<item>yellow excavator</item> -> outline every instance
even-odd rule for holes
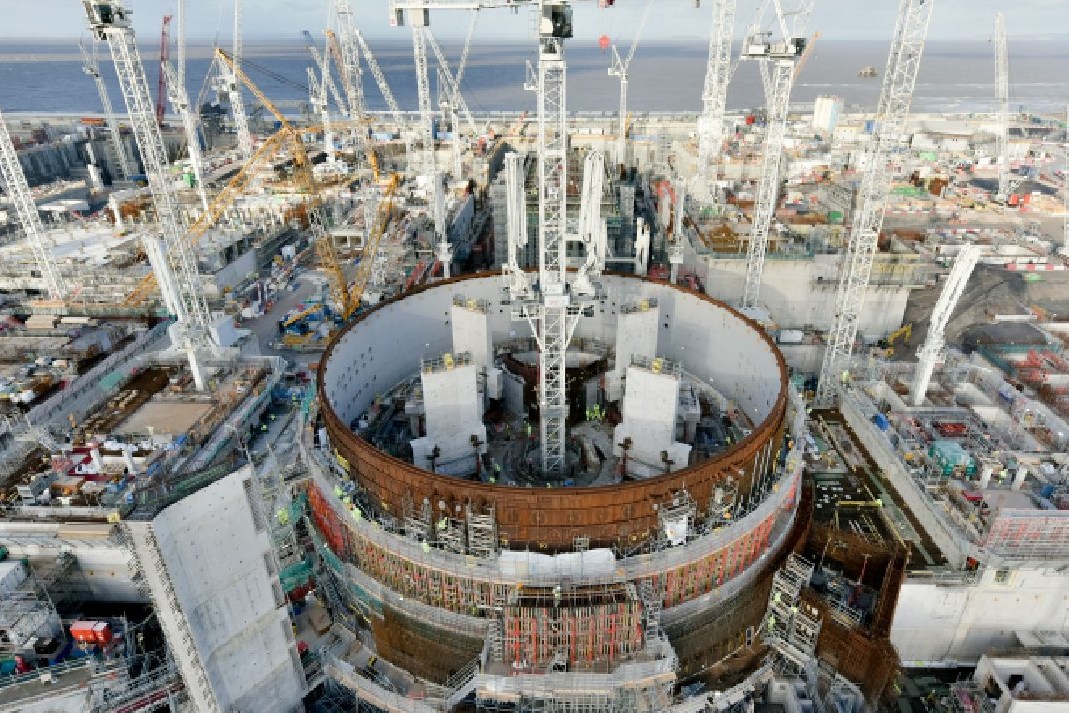
[[[908,342],[912,335],[912,322],[904,325],[890,334],[886,341],[886,356],[889,357],[893,356],[895,343],[900,339],[904,342]]]

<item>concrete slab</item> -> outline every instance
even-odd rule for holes
[[[211,409],[211,405],[206,403],[177,403],[153,401],[142,406],[114,431],[121,435],[133,435],[146,433],[151,429],[156,435],[167,434],[178,436],[184,434],[202,417]]]

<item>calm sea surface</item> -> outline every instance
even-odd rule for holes
[[[0,109],[9,112],[74,113],[101,111],[93,80],[83,74],[77,43],[0,40]],[[913,106],[916,111],[961,112],[991,112],[995,103],[994,64],[991,44],[980,42],[930,42],[926,51]],[[630,71],[629,107],[634,110],[698,111],[707,49],[704,44],[642,44]],[[794,88],[793,101],[806,103],[825,93],[842,97],[850,110],[873,110],[878,97],[880,80],[858,78],[858,69],[873,64],[882,74],[887,52],[886,43],[821,41]],[[534,95],[522,89],[526,60],[533,59],[531,43],[474,45],[464,80],[465,96],[472,110],[534,110]],[[1022,42],[1011,45],[1011,94],[1013,105],[1034,112],[1064,112],[1069,96],[1069,46],[1055,42]],[[271,98],[283,100],[307,100],[306,68],[311,63],[301,40],[247,44],[248,72]],[[618,103],[619,80],[607,75],[609,56],[596,47],[574,45],[569,48],[569,108],[574,111],[614,111]],[[372,47],[402,108],[416,109],[417,100],[411,48],[406,42],[376,42]],[[755,66],[743,63],[735,76],[729,96],[729,108],[742,111],[764,102]],[[214,101],[214,95],[203,87],[209,64],[209,48],[193,47],[187,73],[190,96]],[[369,72],[365,72],[365,91],[370,109],[386,108]],[[101,61],[117,108],[123,106],[105,46]],[[146,69],[154,94],[159,62],[147,60]],[[456,43],[442,45],[454,65],[460,51]],[[432,57],[432,86],[436,89]]]

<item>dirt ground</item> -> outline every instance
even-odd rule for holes
[[[1026,273],[1012,272],[979,264],[974,271],[947,327],[946,333],[947,343],[953,346],[960,346],[963,333],[973,325],[990,323],[994,314],[1007,314],[1024,313],[1036,307],[1046,311],[1053,320],[1069,320],[1069,271]],[[913,322],[912,336],[905,345],[896,344],[895,359],[914,360],[917,348],[924,342],[931,314],[942,288],[941,284],[934,288],[918,289],[911,293],[904,316],[904,323]],[[1038,280],[1030,281],[1025,279],[1026,274],[1039,275]]]

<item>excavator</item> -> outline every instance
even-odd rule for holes
[[[904,342],[908,342],[912,335],[913,322],[904,325],[890,334],[885,341],[886,348],[885,357],[892,357],[894,354],[894,344],[900,339]]]

